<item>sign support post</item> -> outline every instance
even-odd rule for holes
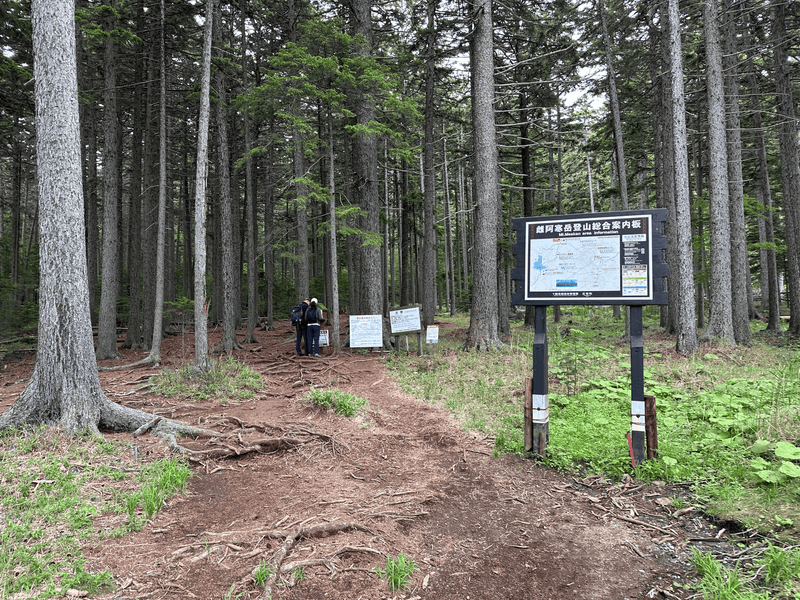
[[[643,352],[644,346],[642,316],[642,306],[630,306],[630,331],[631,375],[631,456],[634,466],[646,459],[645,444],[645,409],[643,363]]]
[[[547,306],[538,304],[535,308],[535,329],[533,345],[533,368],[531,425],[532,433],[532,445],[531,449],[534,453],[545,456],[549,433],[549,401],[548,378],[548,353],[546,319]]]

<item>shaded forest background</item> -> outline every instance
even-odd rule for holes
[[[315,296],[327,305],[336,286],[340,305],[353,314],[400,306],[420,303],[429,324],[435,310],[464,311],[472,307],[478,210],[496,210],[497,284],[492,296],[500,336],[507,331],[511,312],[511,221],[512,217],[660,207],[669,209],[670,306],[663,309],[662,325],[681,339],[681,322],[706,330],[707,336],[741,344],[750,341],[747,321],[761,315],[777,331],[782,298],[791,310],[800,300],[800,187],[794,92],[797,76],[797,3],[664,1],[571,3],[403,1],[314,2],[257,0],[215,4],[207,228],[207,293],[212,321],[221,322],[226,304],[266,319],[285,318],[299,298]],[[127,329],[125,347],[149,349],[153,342],[157,245],[165,244],[164,297],[173,319],[193,311],[195,179],[205,5],[190,1],[168,2],[163,20],[157,5],[143,0],[78,1],[76,5],[86,248],[92,320],[98,323],[104,302]],[[35,327],[38,311],[38,213],[29,3],[11,0],[0,8],[0,306],[0,327],[6,332]],[[470,58],[477,21],[490,7],[493,27],[493,111],[475,111],[476,62]],[[475,122],[488,118],[494,121],[498,179],[496,203],[481,203],[475,192]],[[166,228],[158,229],[160,110],[166,106]],[[165,94],[160,86],[161,36],[165,38]],[[693,311],[671,304],[689,296]],[[366,137],[375,142],[370,153],[357,141]],[[689,267],[677,263],[681,251],[688,251]],[[330,231],[339,250],[332,265]]]

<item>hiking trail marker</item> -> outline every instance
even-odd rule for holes
[[[511,270],[516,286],[512,296],[513,305],[535,305],[535,325],[533,349],[533,375],[525,393],[525,450],[545,455],[549,434],[548,351],[547,345],[546,310],[548,305],[624,305],[630,307],[631,389],[631,427],[629,445],[634,466],[645,459],[645,404],[643,370],[642,306],[667,304],[668,298],[664,285],[668,270],[664,255],[668,243],[663,228],[668,216],[666,209],[645,210],[515,218],[512,225],[517,235],[512,250],[516,257],[516,267]]]

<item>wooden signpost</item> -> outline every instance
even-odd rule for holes
[[[423,354],[422,349],[422,329],[420,311],[419,306],[413,306],[399,309],[389,312],[391,333],[394,339],[395,344],[395,348],[399,350],[399,335],[417,334],[417,348],[420,356]],[[406,345],[408,350],[408,342],[406,336]]]
[[[668,217],[664,209],[533,217],[512,219],[517,236],[513,251],[518,261],[511,273],[517,287],[511,298],[513,305],[535,305],[535,325],[533,349],[533,373],[525,395],[525,450],[545,455],[549,432],[548,356],[546,321],[546,310],[548,305],[624,305],[630,307],[631,351],[631,423],[630,440],[631,456],[634,466],[645,459],[645,427],[647,413],[655,417],[655,400],[651,409],[645,410],[643,360],[642,306],[667,304],[668,298],[663,283],[669,272],[663,255],[668,243],[662,229]],[[658,451],[654,424],[647,445],[651,453]]]

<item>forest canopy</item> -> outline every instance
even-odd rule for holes
[[[371,1],[327,2],[214,2],[205,239],[208,249],[205,274],[210,320],[219,323],[284,319],[300,298],[315,296],[352,314],[388,313],[389,308],[420,304],[428,324],[436,311],[488,310],[491,336],[503,336],[511,317],[512,217],[660,207],[669,210],[670,305],[663,309],[661,325],[676,337],[679,351],[692,352],[698,327],[710,339],[749,344],[748,320],[761,316],[778,332],[782,299],[794,315],[800,292],[797,131],[794,98],[797,75],[797,5],[781,1],[702,4],[698,2],[523,2]],[[192,312],[195,293],[197,166],[205,3],[187,1],[167,2],[164,10],[145,0],[79,1],[75,10],[85,240],[91,321],[103,331],[125,322],[125,347],[148,349],[153,343],[158,245],[163,242],[163,298],[169,321]],[[6,334],[35,327],[38,318],[40,217],[36,175],[30,2],[11,0],[2,6],[0,73],[0,321]],[[158,226],[163,195],[164,223]]]

